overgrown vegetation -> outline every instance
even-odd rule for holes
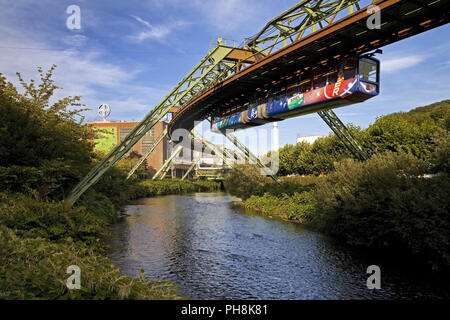
[[[74,207],[63,201],[69,191],[104,155],[94,152],[92,141],[95,133],[82,124],[80,97],[69,97],[54,101],[54,92],[58,88],[51,79],[55,66],[46,73],[39,69],[41,81],[38,85],[33,79],[27,84],[18,73],[19,81],[23,88],[22,93],[0,73],[0,299],[178,299],[179,289],[169,282],[152,282],[143,274],[138,278],[124,277],[105,255],[106,244],[105,240],[109,233],[109,226],[116,221],[118,210],[132,199],[162,194],[216,190],[220,185],[212,182],[197,182],[173,181],[141,182],[149,176],[142,167],[127,181],[125,176],[138,160],[133,155],[121,161],[104,175],[99,182],[85,193]],[[71,265],[78,265],[82,271],[81,290],[68,290],[66,286],[66,268]]]
[[[177,179],[172,179],[168,180],[161,180],[155,181],[149,180],[141,182],[140,186],[144,187],[146,193],[145,194],[146,197],[159,196],[157,195],[179,194],[184,193],[205,192],[216,191],[220,189],[220,183],[212,181],[196,181],[194,182]]]
[[[448,131],[450,127],[450,99],[424,107],[420,107],[408,112],[395,113],[379,118],[365,130],[352,125],[348,125],[349,130],[361,144],[365,151],[372,155],[388,151],[397,153],[402,152],[409,153],[421,159],[430,160],[439,138],[444,139],[448,136]],[[312,144],[304,142],[293,145],[287,145],[279,150],[280,166],[280,175],[298,174],[302,175],[321,174],[326,174],[332,171],[335,163],[346,158],[355,158],[335,135],[331,134],[327,137],[319,138]]]
[[[387,249],[393,252],[401,252],[414,257],[436,270],[448,269],[450,265],[450,182],[449,178],[450,128],[450,100],[415,109],[407,113],[397,113],[380,118],[365,131],[352,126],[351,129],[369,152],[371,158],[364,162],[357,161],[344,148],[342,143],[333,135],[320,139],[313,144],[300,143],[296,146],[286,146],[279,151],[282,174],[310,174],[293,178],[284,177],[281,186],[260,177],[252,177],[258,169],[250,166],[239,166],[232,171],[225,185],[230,193],[237,196],[242,195],[243,203],[247,208],[256,209],[267,215],[276,215],[303,223],[339,238],[350,244],[362,247]]]

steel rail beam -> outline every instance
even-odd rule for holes
[[[166,127],[149,149],[148,151],[144,153],[144,154],[138,161],[135,165],[130,171],[126,179],[128,180],[134,173],[139,167],[147,158],[147,157],[151,155],[156,148],[166,135],[167,135],[168,131],[167,127]]]
[[[360,7],[359,3],[363,1],[355,0],[328,0],[314,1],[304,0],[299,3],[268,22],[264,28],[259,33],[253,37],[245,39],[245,43],[248,48],[254,48],[262,44],[265,45],[265,50],[272,52],[275,47],[280,44],[283,48],[290,43],[297,41],[307,33],[308,29],[311,31],[309,34],[317,31],[318,27],[322,28],[333,22],[335,17],[346,9],[349,15],[353,13],[353,8],[355,5],[358,11]]]

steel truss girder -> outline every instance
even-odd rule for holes
[[[144,154],[138,161],[135,165],[130,171],[126,179],[129,179],[139,167],[153,152],[166,135],[167,135],[168,131],[167,126],[154,142],[149,150],[144,153]]]
[[[327,124],[333,131],[336,135],[353,154],[360,160],[367,160],[368,156],[367,155],[360,145],[347,128],[334,112],[330,108],[329,110],[321,111],[317,112],[319,115]]]
[[[320,0],[316,1],[304,0],[273,19],[256,35],[250,38],[245,39],[244,48],[252,48],[262,52],[270,53],[276,50],[300,39],[308,34],[316,31],[318,27],[322,28],[333,22],[337,14],[345,12],[346,8],[348,14],[353,13],[355,8],[360,9],[359,4],[363,1],[357,0]]]
[[[161,176],[160,180],[164,179],[164,178],[169,170],[170,170],[170,166],[174,158],[178,156],[181,151],[182,151],[183,147],[182,145],[178,145],[176,149],[172,152],[171,156],[166,160],[164,164],[155,174],[152,178],[152,180],[156,180],[160,174]]]
[[[225,133],[222,132],[227,138],[230,141],[242,152],[244,156],[249,162],[253,162],[257,164],[265,173],[267,175],[271,177],[274,181],[278,182],[278,180],[276,176],[270,172],[268,168],[262,163],[260,159],[249,150],[243,143],[238,140],[236,136],[232,133],[231,132]]]
[[[231,164],[229,160],[225,155],[217,146],[205,139],[204,139],[202,135],[194,129],[190,132],[192,132],[193,137],[198,139],[202,141],[202,144],[206,147],[212,150],[217,156],[221,157],[225,164],[229,165],[231,168],[233,164],[232,162]]]
[[[229,66],[224,64],[223,60],[234,48],[218,45],[211,50],[187,76],[183,78],[161,102],[145,116],[145,117],[125,138],[121,143],[117,146],[88,173],[75,187],[70,193],[66,200],[71,203],[75,203],[84,192],[99,180],[104,173],[115,164],[161,119],[167,114],[172,107],[182,106],[194,96],[207,87],[228,75],[232,71],[223,72],[224,68],[228,70]]]

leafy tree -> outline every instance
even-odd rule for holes
[[[433,167],[432,170],[437,173],[442,172],[448,174],[450,173],[450,132],[447,131],[446,133],[436,134],[433,140],[436,145],[435,149],[431,155]]]
[[[63,98],[51,103],[55,90],[60,88],[54,84],[52,77],[55,66],[54,64],[47,73],[43,73],[42,68],[38,68],[42,82],[38,84],[32,79],[28,84],[18,72],[19,81],[23,88],[24,93],[19,93],[13,84],[0,74],[0,166],[6,166],[17,165],[38,167],[45,161],[58,159],[75,164],[89,164],[91,159],[92,144],[88,141],[93,138],[93,134],[86,126],[80,125],[82,119],[81,112],[87,109],[81,109],[80,96]]]
[[[251,196],[254,191],[260,186],[266,183],[270,182],[270,178],[265,176],[261,175],[260,169],[257,165],[249,164],[236,164],[233,168],[225,180],[224,185],[226,189],[230,194],[241,198],[245,200],[246,199]]]
[[[340,238],[350,244],[364,247],[394,249],[419,256],[435,268],[448,267],[450,263],[450,226],[448,215],[450,208],[448,193],[450,180],[446,177],[425,178],[423,174],[427,172],[428,163],[408,153],[388,153],[374,155],[369,161],[362,162],[346,159],[337,164],[335,171],[318,183],[315,194],[317,211],[312,220],[313,225],[321,230]]]

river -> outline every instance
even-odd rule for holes
[[[395,265],[364,251],[357,251],[321,234],[294,223],[266,217],[247,211],[233,204],[236,199],[224,193],[198,193],[190,195],[174,195],[142,199],[126,208],[127,217],[114,226],[110,243],[112,260],[125,274],[136,276],[141,268],[152,280],[171,280],[180,287],[182,295],[195,299],[375,299],[450,298],[445,288],[437,289],[435,284],[412,271]],[[381,267],[381,290],[368,290],[366,268],[373,263]]]

